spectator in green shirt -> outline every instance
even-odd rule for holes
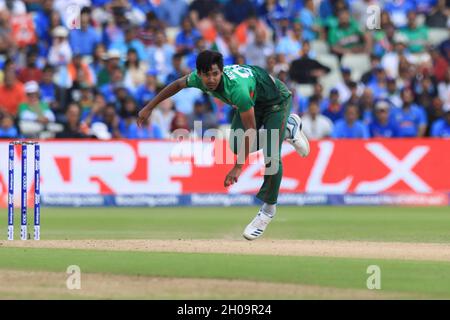
[[[50,122],[55,122],[55,117],[48,104],[44,102],[40,99],[39,86],[37,82],[33,81],[30,81],[25,84],[25,90],[27,98],[26,102],[19,104],[19,118],[21,121],[38,123],[45,126]]]
[[[339,11],[338,16],[338,22],[337,26],[331,27],[328,34],[328,41],[331,47],[331,51],[336,54],[340,57],[345,54],[350,53],[360,53],[365,51],[364,43],[365,43],[364,35],[361,31],[356,21],[350,17],[349,11],[344,9]]]
[[[400,31],[400,32],[406,36],[408,45],[408,48],[411,53],[421,53],[425,50],[425,46],[427,42],[428,36],[428,30],[426,26],[422,25],[418,26],[416,20],[416,11],[409,11],[407,16],[408,18],[408,22],[407,26]]]
[[[105,66],[101,69],[98,71],[97,78],[97,86],[100,87],[111,82],[112,74],[114,70],[118,67],[120,67],[120,56],[121,58],[120,52],[114,49],[112,49],[107,52],[104,57],[105,62]]]

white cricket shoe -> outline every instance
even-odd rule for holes
[[[264,232],[269,223],[274,219],[265,214],[261,211],[259,211],[259,212],[249,225],[245,228],[243,235],[243,237],[247,239],[248,240],[253,240],[259,238]]]
[[[287,120],[287,127],[289,135],[286,139],[295,149],[297,153],[304,157],[308,156],[310,152],[310,147],[309,142],[302,130],[302,121],[300,117],[296,114],[290,114]]]

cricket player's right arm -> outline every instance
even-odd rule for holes
[[[149,118],[154,108],[160,103],[166,99],[171,97],[177,93],[181,90],[187,87],[187,75],[174,81],[161,90],[152,100],[147,103],[138,114],[137,124],[140,128],[144,122]]]

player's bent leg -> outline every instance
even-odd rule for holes
[[[286,128],[286,139],[295,149],[297,153],[304,157],[308,156],[310,152],[310,147],[309,142],[307,138],[302,129],[302,121],[300,117],[296,114],[290,114],[287,121]]]
[[[287,120],[285,134],[285,138],[295,149],[302,157],[306,157],[310,152],[310,148],[309,143],[307,138],[304,134],[302,130],[302,123],[301,119],[298,115],[294,114],[290,114]],[[284,101],[283,105],[284,109],[289,113],[292,107],[292,96],[289,91],[286,85],[277,79],[277,86],[282,94],[282,95],[286,96],[290,96]]]

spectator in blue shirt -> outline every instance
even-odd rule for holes
[[[137,37],[136,31],[137,31],[135,27],[128,27],[125,32],[125,36],[123,40],[113,42],[109,48],[109,50],[116,50],[120,53],[122,61],[125,61],[129,49],[134,49],[137,53],[139,61],[147,61],[148,58],[146,49],[144,45]]]
[[[388,12],[395,26],[399,28],[406,26],[407,22],[407,13],[410,11],[415,9],[415,1],[407,0],[389,0],[385,1],[385,5],[384,9]]]
[[[182,24],[182,28],[176,37],[175,41],[176,49],[178,53],[187,54],[193,51],[197,39],[201,37],[200,33],[194,26],[190,17],[184,17]]]
[[[375,67],[375,76],[367,85],[371,90],[375,99],[379,99],[384,98],[387,96],[387,84],[386,80],[387,78],[384,69],[381,64]]]
[[[389,100],[392,105],[397,108],[400,108],[402,104],[402,101],[400,97],[400,90],[398,90],[397,86],[396,79],[391,77],[387,77],[386,82],[387,80],[387,85],[386,89],[387,89],[385,98]]]
[[[332,135],[333,138],[369,138],[369,130],[365,124],[358,120],[359,114],[358,107],[353,104],[349,104],[345,111],[345,118],[337,121],[335,124],[334,129]]]
[[[248,0],[229,0],[226,4],[224,9],[225,13],[226,20],[231,22],[237,25],[244,21],[251,13],[255,11],[255,8],[252,3]]]
[[[103,95],[108,103],[115,103],[116,101],[116,93],[117,89],[126,87],[123,81],[124,79],[124,75],[122,70],[119,66],[113,69],[113,70],[111,78],[111,82],[108,83],[100,87],[100,91]]]
[[[156,78],[157,74],[157,70],[151,69],[147,71],[146,76],[146,82],[137,89],[135,95],[136,100],[139,106],[141,107],[145,105],[156,95],[157,91],[157,82]]]
[[[444,108],[444,112],[445,112],[442,118],[435,121],[432,126],[431,132],[431,136],[434,137],[441,137],[450,138],[450,104],[447,104]]]
[[[200,37],[201,38],[197,38],[195,42],[195,46],[194,50],[185,57],[185,63],[187,67],[191,70],[195,70],[196,68],[196,60],[199,53],[207,49],[208,49],[207,44],[204,38]]]
[[[177,53],[173,55],[172,60],[172,64],[173,68],[172,72],[168,75],[166,81],[166,85],[167,85],[187,74],[189,73],[189,71],[183,67],[183,56],[181,53]]]
[[[416,9],[418,13],[429,13],[433,7],[437,4],[438,1],[436,0],[415,0],[416,5]]]
[[[102,122],[103,120],[103,114],[105,109],[107,105],[105,97],[100,93],[96,93],[94,98],[94,102],[90,108],[86,108],[82,110],[81,118],[80,118],[83,123],[88,127],[93,123],[98,122]]]
[[[91,0],[93,6],[98,7],[104,6],[105,5],[112,1],[110,0]]]
[[[19,133],[17,129],[14,124],[14,120],[12,116],[6,113],[0,113],[0,138],[8,138],[10,139],[19,137]]]
[[[129,128],[135,123],[136,119],[136,115],[138,111],[136,102],[133,98],[128,96],[124,100],[118,113],[120,117],[119,126],[119,130],[121,134],[123,137],[127,137],[129,132]]]
[[[374,100],[373,94],[370,88],[365,88],[362,93],[359,99],[358,105],[359,109],[359,113],[361,118],[366,125],[368,125],[372,122],[373,118],[373,113],[375,102],[375,98]]]
[[[55,113],[57,121],[64,115],[65,110],[68,100],[67,90],[59,86],[55,83],[53,79],[54,75],[54,69],[51,65],[47,65],[43,68],[42,79],[43,80],[39,83],[41,96],[42,101],[48,104],[53,112]]]
[[[296,14],[300,12],[306,5],[307,4],[304,5],[305,0],[289,0],[285,2],[287,2],[287,6],[286,11],[290,14],[290,18],[291,20],[295,19]]]
[[[168,74],[172,71],[171,65],[172,57],[175,52],[174,46],[167,41],[165,33],[163,30],[157,30],[155,33],[155,43],[147,48],[149,68],[157,70],[158,74],[158,80],[164,84]]]
[[[333,7],[330,0],[323,0],[320,2],[319,9],[319,15],[322,20],[325,20],[333,15]]]
[[[210,129],[217,128],[217,118],[213,111],[209,107],[207,103],[204,99],[197,99],[194,104],[193,112],[187,115],[190,130],[194,132],[197,137],[204,137],[205,131]],[[196,121],[202,122],[200,127],[195,127],[194,125]],[[194,130],[199,128],[199,131]]]
[[[80,24],[81,28],[77,29],[71,30],[69,36],[69,42],[71,46],[72,50],[74,54],[80,54],[84,56],[88,56],[93,54],[95,47],[100,41],[100,34],[98,34],[94,27],[90,25],[90,8],[86,8],[82,10],[80,17]]]
[[[259,6],[258,11],[259,16],[264,20],[271,29],[275,32],[277,25],[278,20],[282,18],[287,16],[287,14],[286,9],[278,2],[280,1],[272,1],[272,3],[269,1],[264,1],[264,3]]]
[[[335,123],[336,121],[341,119],[344,115],[344,109],[342,105],[340,104],[339,99],[339,93],[337,89],[333,88],[330,92],[329,99],[327,99],[322,103],[321,108],[322,114],[326,116]]]
[[[299,11],[298,19],[301,23],[303,27],[303,38],[308,41],[311,41],[317,38],[317,33],[319,30],[317,26],[316,16],[314,8],[314,0],[306,0],[304,3],[304,8]]]
[[[275,48],[275,52],[278,54],[283,54],[286,58],[289,63],[293,60],[298,57],[302,48],[302,42],[303,38],[302,31],[302,26],[299,22],[293,23],[292,29],[287,32],[285,36],[281,38]]]
[[[53,1],[43,1],[42,5],[35,14],[34,18],[34,22],[36,26],[40,26],[36,30],[36,34],[40,41],[40,46],[43,51],[47,55],[52,41],[51,32],[51,19],[53,7]]]
[[[157,8],[156,12],[160,20],[165,22],[169,27],[178,27],[181,23],[183,17],[187,14],[188,10],[188,5],[186,0],[162,0],[160,5]]]
[[[373,121],[370,123],[369,128],[371,137],[378,138],[376,137],[388,138],[395,137],[395,127],[391,121],[389,116],[390,106],[388,101],[384,100],[380,100],[375,104]]]
[[[138,9],[142,11],[142,12],[146,14],[155,10],[154,6],[152,5],[151,1],[147,0],[131,0],[130,2],[133,7]]]
[[[158,125],[152,123],[147,119],[143,124],[141,128],[139,128],[135,122],[131,123],[129,127],[128,128],[127,134],[125,137],[129,139],[160,139],[164,138],[163,135],[162,131]]]
[[[402,104],[402,108],[394,109],[392,113],[392,118],[395,124],[398,137],[423,137],[425,133],[427,125],[427,117],[423,107],[417,105],[413,103],[413,95],[412,90],[408,88],[404,88],[401,92]]]

